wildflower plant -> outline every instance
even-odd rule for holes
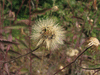
[[[37,40],[38,40],[37,46],[39,46],[44,40],[45,45],[46,43],[46,48],[50,49],[51,48],[53,50],[57,48],[58,46],[58,45],[62,44],[60,45],[64,44],[63,40],[65,40],[65,31],[62,27],[57,24],[56,23],[53,19],[46,19],[44,20],[43,18],[42,20],[36,21],[35,25],[33,25],[33,28],[32,39]]]
[[[100,65],[100,36],[100,1],[98,0],[1,0],[0,3],[0,75],[29,75],[57,75],[55,74],[62,75],[86,75],[87,69],[92,69],[92,72],[94,69],[94,73],[92,73],[88,72],[93,75],[95,73],[98,72],[98,75],[100,75],[99,69]],[[38,20],[34,25],[34,21],[38,18],[44,18],[47,17],[54,17],[51,19],[42,19]],[[51,51],[42,51],[46,49],[43,48],[45,47],[50,50],[54,50],[53,52]],[[56,23],[56,19],[59,20],[59,24]],[[61,23],[64,28],[64,29],[59,25]],[[40,48],[40,44],[41,45],[45,46],[42,48]],[[36,46],[37,43],[37,47],[35,48],[32,46]],[[62,47],[60,47],[64,44],[66,44]],[[55,50],[57,48],[61,48],[57,50]],[[33,39],[35,41],[30,41]],[[85,67],[81,65],[86,65]],[[96,37],[91,37],[91,36],[95,36]]]

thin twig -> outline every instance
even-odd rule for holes
[[[34,10],[35,6],[33,0],[31,0],[32,7]]]
[[[31,26],[31,0],[29,0],[29,27],[30,25],[29,30],[29,35],[31,35],[31,29],[32,31]],[[30,75],[32,75],[32,58],[30,53]],[[31,38],[29,36],[29,49],[31,52]]]
[[[44,40],[42,43],[33,50],[25,54],[21,55],[20,56],[15,58],[8,61],[4,62],[1,69],[3,69],[4,64],[6,63],[10,63],[10,62],[22,57],[23,57],[35,51],[40,48],[40,46],[43,44]]]
[[[8,61],[4,62],[1,69],[3,69],[3,67],[5,64],[6,63],[10,63],[11,61],[15,61],[17,59],[25,56],[37,50],[40,46],[38,46],[38,47],[31,51],[25,54],[21,55],[20,56],[15,58]]]
[[[100,69],[96,71],[92,74],[95,75],[98,71],[99,73]]]
[[[14,24],[17,18],[17,16],[22,7],[23,4],[25,0],[22,0],[22,2],[21,6],[20,6],[18,11],[13,22],[13,24]]]
[[[55,75],[56,74],[67,67],[74,63],[82,54],[90,48],[93,46],[91,46],[87,48],[82,52],[70,63],[63,68],[59,70],[55,73],[53,74]]]
[[[100,67],[96,68],[87,68],[79,67],[86,70],[95,70],[99,69],[100,71]]]
[[[38,45],[38,47],[31,51],[27,53],[15,58],[4,63],[10,63],[10,62],[22,57],[23,57],[35,51],[40,47]]]

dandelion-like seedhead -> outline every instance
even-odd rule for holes
[[[52,19],[46,19],[44,20],[45,19],[37,21],[36,20],[36,24],[33,26],[33,30],[32,39],[40,41],[37,43],[37,47],[38,46],[44,41],[45,45],[46,43],[46,48],[48,48],[49,50],[49,48],[53,49],[57,48],[60,44],[64,44],[63,40],[65,39],[65,32],[63,28],[59,26],[58,27],[58,23],[57,25],[56,22]]]

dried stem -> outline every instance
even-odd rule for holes
[[[11,61],[15,61],[15,60],[25,56],[35,51],[40,48],[40,44],[38,47],[31,51],[25,54],[21,55],[20,56],[15,58],[8,61],[4,62],[1,69],[3,69],[4,64],[6,63],[10,63]]]
[[[63,68],[59,70],[55,73],[53,74],[55,75],[56,74],[67,67],[74,63],[80,56],[90,48],[93,46],[91,46],[87,48],[82,52],[70,63]]]
[[[18,11],[15,17],[13,24],[14,24],[15,20],[16,22],[17,16],[18,14],[21,9],[22,6],[25,0],[22,0],[22,2],[21,6],[20,6]]]
[[[96,68],[87,68],[79,67],[86,70],[95,70],[99,69],[100,71],[100,67]]]
[[[25,54],[21,55],[20,56],[13,59],[6,62],[4,63],[10,63],[10,62],[22,57],[23,57],[37,50],[37,48],[38,50],[40,46],[38,46],[38,47],[31,51]]]
[[[29,30],[29,35],[31,35],[31,3],[30,5],[31,1],[32,0],[29,0],[29,27],[30,25]],[[32,58],[30,53],[30,75],[32,75]],[[31,51],[31,38],[29,36],[29,51]]]
[[[99,73],[100,69],[96,71],[92,74],[95,75],[98,71]]]

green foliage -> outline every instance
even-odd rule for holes
[[[12,29],[12,33],[13,31],[12,36],[19,39],[19,35],[20,31],[18,30]]]

